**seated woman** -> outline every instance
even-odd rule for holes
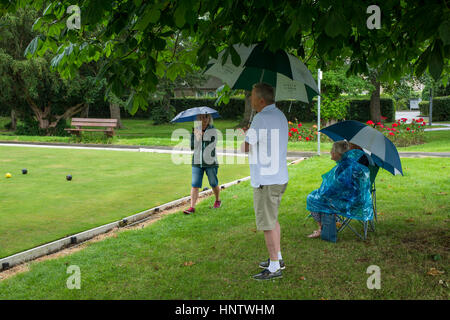
[[[307,198],[307,209],[318,224],[320,228],[307,237],[316,238],[321,235],[321,214],[337,214],[355,219],[366,221],[372,219],[373,215],[372,198],[371,200],[369,168],[357,162],[365,152],[356,148],[351,150],[347,141],[339,141],[334,143],[331,152],[331,159],[336,161],[337,165],[328,172],[322,176],[323,181],[319,189],[312,191]]]

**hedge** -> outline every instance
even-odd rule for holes
[[[231,98],[228,104],[222,104],[219,106],[215,106],[216,98],[174,98],[170,100],[177,113],[189,108],[201,106],[207,106],[216,109],[223,119],[239,119],[243,116],[245,105],[244,99],[240,98]],[[313,111],[316,103],[316,100],[309,104],[297,101],[279,101],[276,104],[285,114],[289,121],[311,122],[316,120],[316,116]],[[349,103],[348,116],[345,118],[365,122],[370,119],[370,100],[364,99],[352,99]],[[90,106],[89,113],[89,117],[94,118],[110,118],[109,103],[101,100]],[[392,99],[380,98],[382,116],[387,117],[387,121],[393,121],[395,118],[395,111]],[[136,114],[132,116],[125,110],[121,108],[121,117],[125,119],[130,118],[151,118],[151,111],[156,106],[150,103],[147,110],[138,110]],[[433,120],[440,114],[438,110],[440,106],[433,107]],[[447,103],[446,115],[448,120],[448,101]],[[443,98],[437,98],[433,101],[437,101]],[[439,105],[439,102],[435,104]]]
[[[241,98],[231,98],[228,104],[215,105],[216,98],[174,98],[170,100],[177,113],[190,108],[202,106],[207,106],[217,110],[221,116],[222,119],[238,119],[242,117],[245,109],[245,101]],[[276,104],[285,114],[289,121],[298,121],[309,122],[315,120],[315,114],[312,112],[314,104],[308,104],[297,101],[293,101],[291,106],[291,101],[281,101]],[[109,118],[109,108],[108,104],[99,103],[95,105],[90,106],[89,113],[89,117]],[[133,117],[126,111],[121,108],[121,118],[151,118],[151,110],[153,109],[154,105],[150,103],[146,111],[140,109]]]
[[[350,100],[348,112],[348,120],[355,120],[365,122],[371,119],[370,112],[370,100],[362,100],[354,99]],[[395,111],[393,101],[392,99],[381,98],[380,101],[381,115],[388,118],[385,120],[389,122],[395,120]]]
[[[432,121],[450,121],[450,96],[446,96],[444,97],[439,97],[433,98],[432,111]],[[429,116],[429,101],[423,101],[419,103],[421,115],[425,116]]]

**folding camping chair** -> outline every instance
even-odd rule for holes
[[[377,221],[376,193],[376,188],[375,181],[379,168],[376,164],[372,161],[368,168],[369,168],[370,176],[371,190],[373,210],[373,217],[371,220],[365,221],[358,220],[343,216],[339,215],[336,215],[336,221],[341,225],[337,229],[338,233],[342,231],[347,227],[355,233],[359,237],[363,240],[366,240],[367,236],[367,231],[369,230],[373,232],[375,231],[375,225],[374,220]],[[363,227],[363,236],[353,227],[349,224],[353,220],[358,221]]]

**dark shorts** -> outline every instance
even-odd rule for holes
[[[201,167],[192,166],[192,187],[196,188],[200,188],[202,187],[202,183],[204,172],[207,175],[209,183],[212,188],[216,187],[218,184],[217,171],[218,173],[218,167],[206,167],[201,168]]]

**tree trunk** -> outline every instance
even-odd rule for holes
[[[380,90],[381,86],[379,81],[375,80],[372,80],[372,84],[376,87],[375,88],[371,95],[370,106],[370,112],[371,120],[375,123],[381,122],[381,113],[380,94]]]
[[[250,100],[251,95],[251,91],[247,91],[246,89],[245,94],[245,104],[244,115],[242,120],[239,124],[238,126],[239,128],[248,127],[250,126],[251,114],[252,114],[251,99]]]
[[[17,129],[17,120],[16,111],[17,110],[13,109],[11,111],[11,129],[9,130],[14,131]]]
[[[111,119],[116,119],[118,120],[118,124],[117,128],[119,129],[123,128],[123,126],[121,122],[120,107],[119,105],[114,103],[110,103],[110,111]]]
[[[80,114],[81,117],[84,118],[88,118],[89,116],[89,104]]]

